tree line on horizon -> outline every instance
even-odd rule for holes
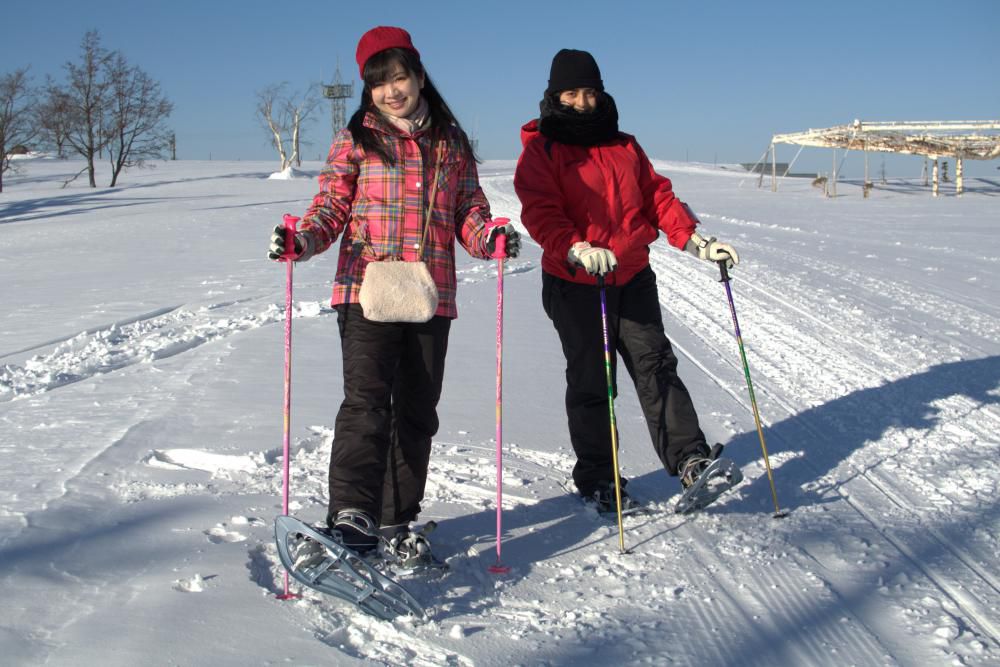
[[[90,187],[97,187],[95,169],[96,160],[108,159],[112,170],[110,186],[115,187],[122,172],[127,168],[142,166],[147,159],[164,157],[169,152],[174,155],[175,137],[165,124],[174,107],[161,90],[160,84],[139,67],[130,63],[121,51],[104,49],[97,30],[90,30],[81,39],[79,60],[64,63],[64,80],[58,81],[47,75],[45,83],[37,87],[32,85],[28,66],[0,75],[0,192],[3,192],[3,174],[18,168],[14,157],[38,147],[54,151],[60,159],[75,153],[84,158],[87,166],[64,183],[64,187],[84,173],[88,173]]]

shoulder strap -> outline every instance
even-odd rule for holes
[[[443,157],[442,142],[432,142],[431,153],[435,158],[435,163],[431,178],[432,185],[427,205],[423,210],[420,246],[417,261],[422,261],[428,229],[430,225],[432,210],[437,191],[438,181],[438,174]],[[355,256],[366,250],[374,255],[373,249],[365,233],[365,225],[361,229],[354,232],[354,240],[352,251]]]
[[[443,155],[443,151],[442,147],[444,142],[439,141],[437,142],[432,142],[432,154],[435,158],[435,162],[431,177],[432,185],[428,202],[425,211],[419,251],[417,261],[421,261],[424,253],[427,235],[427,231],[431,223],[432,211],[438,187],[438,174]]]

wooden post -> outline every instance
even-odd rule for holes
[[[933,163],[932,174],[932,196],[937,197],[939,194],[939,162],[936,156]]]
[[[863,194],[863,198],[868,198],[873,187],[873,183],[870,179],[869,164],[869,158],[868,151],[864,150],[864,173]]]
[[[960,157],[956,157],[956,195],[962,195],[964,190],[963,183],[963,159]]]
[[[833,157],[831,185],[831,192],[830,196],[835,197],[837,196],[836,184],[837,182],[837,149],[833,147]]]
[[[776,155],[775,146],[773,141],[771,145],[772,169],[772,192],[777,192],[776,169]]]

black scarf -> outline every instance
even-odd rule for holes
[[[550,95],[545,95],[540,103],[539,131],[542,135],[560,143],[583,146],[592,146],[608,142],[619,137],[617,108],[613,99],[609,94],[602,92],[599,96],[596,108],[591,112],[580,112],[570,107],[560,104],[557,97]]]

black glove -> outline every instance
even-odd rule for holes
[[[490,255],[494,255],[496,244],[496,237],[501,234],[506,235],[506,253],[505,258],[516,258],[520,250],[520,233],[509,223],[492,227],[487,242],[487,249]]]
[[[292,261],[306,261],[313,255],[313,248],[312,235],[304,231],[295,232],[294,241],[294,250],[291,256]],[[268,258],[275,261],[280,260],[286,256],[285,243],[286,235],[287,231],[285,226],[280,224],[275,226],[272,232],[270,245],[268,254]]]

